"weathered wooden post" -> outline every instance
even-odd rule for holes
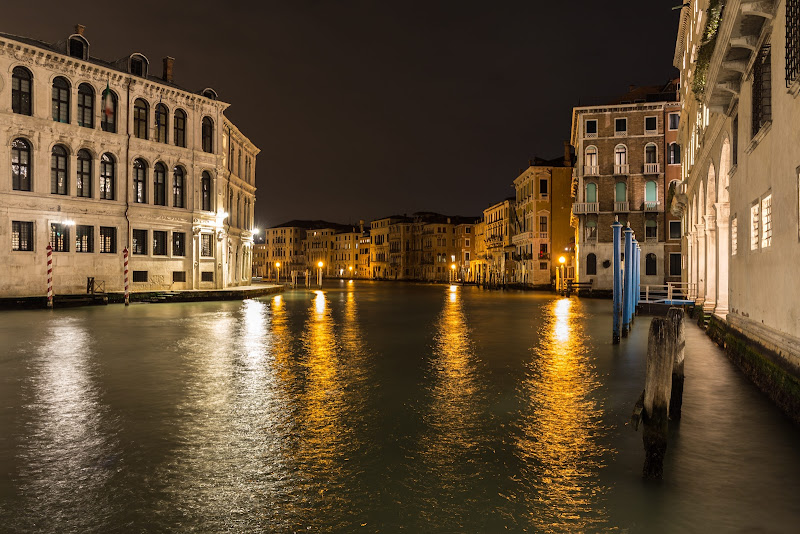
[[[670,396],[671,395],[674,341],[674,329],[669,319],[658,317],[652,320],[649,332],[647,353],[643,421],[643,441],[645,452],[645,460],[643,470],[643,477],[649,479],[660,479],[663,475],[663,460],[666,452]]]
[[[633,286],[633,266],[634,264],[632,239],[633,235],[633,231],[628,225],[623,232],[624,234],[625,268],[624,267],[623,309],[622,337],[627,337],[630,328],[631,308],[631,298]]]
[[[669,406],[669,414],[670,418],[675,420],[681,418],[682,397],[684,384],[685,337],[684,326],[684,309],[676,307],[671,307],[668,311],[667,317],[674,332],[674,342],[670,405]]]
[[[621,241],[621,232],[622,224],[616,219],[612,224],[613,240],[613,323],[612,340],[614,344],[620,344],[620,316],[622,304],[622,283],[620,253]]]

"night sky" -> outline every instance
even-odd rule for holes
[[[175,56],[175,83],[193,91],[212,86],[231,107],[225,113],[262,151],[257,159],[257,226],[271,226],[293,219],[324,219],[344,223],[418,211],[477,216],[492,203],[513,194],[512,181],[533,155],[549,159],[563,155],[563,140],[568,140],[572,106],[598,103],[627,91],[628,85],[656,85],[678,74],[671,66],[680,11],[671,10],[680,0],[556,1],[325,1],[301,0],[237,2],[205,1],[70,2],[42,0],[34,2],[4,2],[0,31],[53,42],[67,38],[76,23],[84,24],[93,56],[111,61],[138,51],[149,57],[152,73],[161,75],[161,57]]]

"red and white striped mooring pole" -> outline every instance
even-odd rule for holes
[[[52,247],[49,243],[46,249],[47,251],[47,307],[52,309],[53,305],[53,297],[52,274]]]
[[[128,250],[126,246],[123,250],[124,266],[124,302],[126,306],[129,305],[129,281],[128,258]]]

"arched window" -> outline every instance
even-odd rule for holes
[[[146,181],[147,165],[142,159],[136,159],[133,164],[133,176],[134,198],[134,202],[139,203],[147,203]]]
[[[596,242],[597,238],[597,215],[591,214],[587,216],[584,228],[585,234],[585,241],[590,242]]]
[[[652,276],[657,275],[657,258],[656,254],[652,253],[647,253],[646,258],[645,264],[646,270],[645,275]]]
[[[94,128],[94,103],[95,93],[93,88],[89,84],[83,83],[78,86],[78,125],[83,127]]]
[[[645,241],[658,241],[658,229],[656,220],[648,219],[645,223]]]
[[[201,185],[201,209],[205,211],[212,211],[211,202],[211,178],[210,174],[206,171],[202,172]]]
[[[681,156],[680,147],[681,146],[674,142],[669,144],[669,154],[668,156],[669,160],[669,164],[681,164]]]
[[[218,98],[217,92],[210,88],[207,88],[202,91],[203,96],[212,100],[217,100]]]
[[[615,186],[615,202],[627,202],[627,186],[625,182],[617,182]]]
[[[596,256],[593,252],[587,255],[586,262],[586,275],[597,275],[597,267]]]
[[[212,120],[208,117],[204,117],[202,120],[202,151],[209,153],[213,153],[213,124]]]
[[[104,153],[100,159],[100,198],[107,200],[114,200],[115,196],[115,158],[110,153]]]
[[[647,181],[645,185],[645,201],[647,205],[646,210],[656,209],[654,208],[656,207],[649,204],[657,204],[657,185],[655,181]]]
[[[77,167],[76,178],[77,196],[89,198],[92,196],[92,158],[90,153],[86,150],[81,149],[77,154]]]
[[[627,154],[627,149],[625,145],[620,144],[615,147],[615,165],[619,166],[623,165],[627,165],[628,161]]]
[[[586,183],[586,198],[585,202],[589,203],[593,203],[597,202],[597,184],[593,183]]]
[[[88,60],[88,41],[78,36],[72,36],[69,40],[69,56],[77,58],[83,60]]]
[[[30,154],[31,150],[30,144],[25,139],[17,138],[12,141],[11,148],[12,186],[14,190],[25,191],[31,191],[31,179],[32,175]]]
[[[30,116],[32,112],[32,76],[29,70],[23,67],[18,67],[13,68],[12,77],[12,109],[13,113]]]
[[[68,123],[70,122],[69,108],[70,104],[70,84],[64,77],[56,77],[53,83],[52,90],[52,114],[53,120],[57,122]]]
[[[67,162],[67,151],[62,145],[55,145],[52,150],[51,157],[51,194],[67,195],[69,191],[68,183]]]
[[[103,131],[111,133],[116,133],[117,129],[117,97],[108,87],[103,91],[102,98],[103,96],[101,114],[102,118],[101,123],[101,127]]]
[[[167,135],[168,129],[167,120],[168,122],[168,112],[167,107],[163,104],[159,103],[155,108],[155,130],[156,136],[155,141],[163,143],[167,143],[168,141]]]
[[[148,73],[149,62],[145,56],[139,53],[135,53],[130,56],[129,61],[129,72],[134,75],[138,76],[147,77]]]
[[[586,148],[585,155],[585,164],[587,168],[587,174],[596,174],[598,170],[596,170],[598,163],[598,149],[594,146],[590,146]]]
[[[174,144],[179,147],[186,147],[186,113],[182,110],[179,109],[175,111],[174,118]]]
[[[655,144],[650,143],[645,146],[645,163],[650,164],[654,164],[658,162],[657,157],[657,148]]]
[[[134,105],[134,136],[141,139],[148,139],[148,117],[149,107],[146,101],[140,98],[135,100]]]
[[[159,162],[154,165],[154,205],[166,206],[166,168],[164,164]]]
[[[184,196],[185,186],[185,172],[181,166],[175,166],[173,170],[173,206],[179,208],[184,208],[185,206]]]

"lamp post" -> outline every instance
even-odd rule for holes
[[[353,270],[353,266],[349,266],[348,268],[351,279],[352,278]]]
[[[563,255],[559,257],[560,283],[561,286],[559,291],[563,294],[565,291],[566,282],[565,277],[565,265],[566,259]]]
[[[276,272],[276,284],[279,284],[280,282],[280,262],[276,262],[275,264]]]
[[[323,277],[322,270],[324,263],[321,261],[319,261],[317,265],[318,267],[318,284],[321,288],[322,286],[322,275]]]
[[[453,264],[451,264],[451,282],[454,282],[455,280],[455,272],[456,266],[453,262]]]

